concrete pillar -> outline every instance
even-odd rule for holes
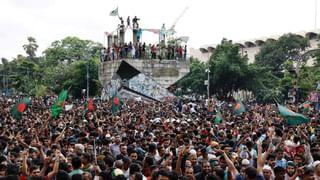
[[[119,32],[120,36],[120,46],[124,45],[125,39],[125,32],[124,28],[120,28],[120,34]]]
[[[119,44],[119,42],[118,35],[114,35],[113,38],[113,43],[118,46]]]
[[[133,44],[136,44],[138,42],[137,35],[137,29],[133,29],[132,31],[133,39]]]
[[[113,41],[113,36],[112,35],[108,35],[107,37],[108,43],[108,47],[112,47]]]

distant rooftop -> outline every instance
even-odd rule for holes
[[[248,55],[249,61],[250,63],[254,62],[254,55],[258,53],[260,49],[261,46],[267,41],[275,41],[279,39],[282,35],[272,35],[272,36],[257,38],[245,40],[235,41],[234,44],[238,44],[241,48],[242,53],[246,53]],[[192,48],[190,48],[189,52],[189,56],[192,56],[201,60],[202,61],[206,61],[210,58],[209,54],[213,52],[216,48],[218,44],[208,44],[202,46],[198,49]],[[310,49],[313,49],[318,47],[318,45],[317,36],[320,35],[320,29],[313,29],[315,30],[306,31],[294,32],[290,32],[290,33],[299,35],[306,38],[310,40]]]

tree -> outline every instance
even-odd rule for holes
[[[28,39],[28,44],[23,45],[23,47],[30,59],[34,59],[32,58],[36,57],[36,52],[39,46],[37,44],[35,38],[31,37],[26,38]]]
[[[76,37],[67,37],[59,41],[54,41],[49,48],[48,48],[44,51],[46,62],[47,65],[54,66],[65,61],[69,64],[70,64],[75,61],[82,60],[86,58],[85,55],[89,55],[90,57],[97,58],[99,57],[100,51],[103,47],[102,44],[93,42],[94,41],[87,40],[83,40]]]
[[[86,63],[89,62],[90,80],[90,95],[94,96],[99,94],[101,89],[101,85],[98,79],[98,67],[102,45],[98,43],[88,40],[83,40],[76,37],[67,37],[59,41],[54,41],[49,48],[44,51],[44,57],[37,57],[35,53],[38,47],[35,38],[31,37],[28,37],[28,44],[22,45],[28,55],[27,57],[19,54],[11,62],[2,57],[2,63],[0,66],[0,72],[8,77],[9,83],[5,86],[13,89],[20,94],[39,96],[58,93],[63,89],[71,87],[71,93],[73,93],[74,97],[81,97],[81,90],[86,88]]]
[[[216,92],[219,97],[225,97],[228,93],[242,89],[246,89],[245,85],[247,80],[248,64],[248,58],[245,56],[241,56],[239,52],[239,46],[234,44],[230,41],[224,39],[217,47],[209,61],[210,72],[211,70],[210,86],[215,88],[210,89],[211,94]]]
[[[40,83],[41,74],[42,70],[38,67],[40,66],[34,62],[30,61],[29,61],[25,58],[23,59],[19,59],[19,60],[16,65],[17,65],[15,69],[14,68],[15,75],[13,79],[13,82],[12,87],[16,89],[19,92],[26,94],[34,95],[35,94],[31,94],[31,90],[38,84]]]
[[[206,90],[206,86],[204,85],[204,81],[206,78],[206,72],[205,74],[206,64],[202,62],[201,62],[197,59],[195,59],[191,57],[190,60],[191,61],[190,66],[190,72],[184,77],[176,83],[178,88],[181,88],[183,94],[186,94],[189,88],[192,92],[199,94],[205,94]]]
[[[301,36],[294,34],[286,34],[282,36],[276,41],[268,41],[264,44],[260,50],[260,51],[255,57],[255,63],[260,66],[263,66],[271,68],[273,73],[278,75],[283,71],[284,67],[283,68],[283,63],[287,61],[287,60],[295,62],[300,66],[302,61],[305,61],[305,59],[301,57],[303,53],[309,45],[309,43],[307,39]]]
[[[99,79],[98,81],[98,69],[99,59],[94,59],[90,58],[85,61],[83,60],[77,61],[72,63],[71,66],[71,78],[65,81],[63,84],[64,87],[72,87],[71,92],[75,98],[81,98],[82,94],[81,93],[82,89],[86,89],[86,82],[87,84],[86,77],[86,63],[89,63],[89,72],[90,76],[89,83],[89,89],[90,87],[89,95],[92,96],[99,94],[102,88],[102,84],[101,86]]]

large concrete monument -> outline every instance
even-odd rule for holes
[[[145,57],[146,51],[141,59],[132,59],[128,58],[135,55],[128,56],[126,52],[125,58],[117,58],[113,60],[101,62],[99,69],[99,79],[103,85],[102,98],[104,99],[108,99],[117,94],[122,96],[122,98],[137,98],[149,101],[163,101],[169,97],[173,97],[174,95],[168,91],[168,88],[175,83],[189,72],[189,61],[185,59],[166,60],[164,57],[159,59],[151,59],[151,54],[149,58]],[[139,19],[135,16],[132,20],[132,28],[130,24],[130,17],[127,18],[127,26],[125,27],[122,17],[119,18],[121,22],[118,26],[117,33],[120,36],[114,35],[108,35],[108,47],[112,48],[113,44],[121,47],[129,42],[133,42],[133,46],[141,43],[140,40],[143,30],[138,23]],[[125,33],[128,28],[132,29],[132,39],[126,42],[125,37]],[[162,46],[162,51],[166,47]]]

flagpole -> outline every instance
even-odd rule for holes
[[[96,139],[95,138],[93,143],[94,143],[94,161],[95,161],[95,165],[97,165]],[[96,137],[95,137],[96,138]]]

